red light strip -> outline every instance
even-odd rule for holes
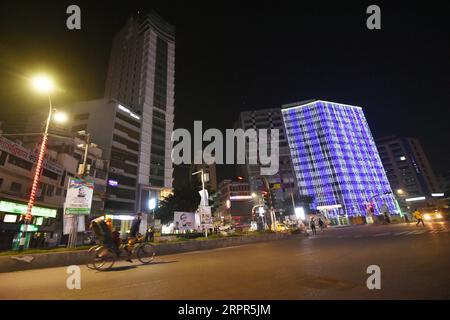
[[[46,145],[47,143],[47,135],[44,135],[43,138],[40,148],[37,162],[33,179],[31,191],[29,201],[28,200],[27,213],[25,218],[29,223],[31,220],[32,216],[31,212],[35,201],[37,187],[38,187],[39,180],[41,173],[43,160],[44,158]]]

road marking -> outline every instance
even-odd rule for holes
[[[376,237],[390,235],[391,233],[392,232],[387,232],[385,233],[375,234],[374,236]]]
[[[396,236],[409,233],[411,231],[402,231],[404,232],[400,232],[393,234]]]
[[[426,232],[426,230],[422,230],[420,231],[411,231],[407,234],[411,235],[416,234],[416,235],[419,234],[424,234],[422,233]]]

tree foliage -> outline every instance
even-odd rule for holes
[[[190,184],[183,184],[175,188],[174,192],[160,202],[160,206],[155,210],[155,218],[160,219],[162,223],[167,223],[174,220],[174,211],[194,212],[197,209],[200,202],[200,196],[197,190],[191,187]]]

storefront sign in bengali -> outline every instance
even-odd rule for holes
[[[36,152],[29,150],[18,144],[12,141],[0,136],[0,150],[8,153],[14,156],[33,163],[37,162],[37,157]],[[44,168],[57,174],[62,176],[63,168],[59,165],[47,159],[44,159],[43,164]]]
[[[13,213],[21,215],[25,215],[27,212],[27,206],[28,205],[9,201],[1,200],[0,201],[0,212],[4,212]],[[55,218],[57,213],[56,209],[45,208],[36,206],[33,206],[32,210],[32,214],[33,216],[37,216],[51,218]]]
[[[89,215],[90,213],[92,201],[93,196],[94,184],[92,180],[86,180],[75,178],[70,178],[69,181],[66,198],[64,205],[64,214],[79,215],[77,214],[85,215]]]

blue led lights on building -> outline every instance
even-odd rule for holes
[[[375,214],[380,214],[386,207],[391,215],[399,213],[373,138],[361,107],[331,102],[317,100],[312,102],[284,105],[282,112],[298,187],[301,195],[309,195],[314,197],[314,205],[320,210],[324,210],[331,219],[339,216],[357,216],[366,215],[366,209],[369,202],[373,204]]]

